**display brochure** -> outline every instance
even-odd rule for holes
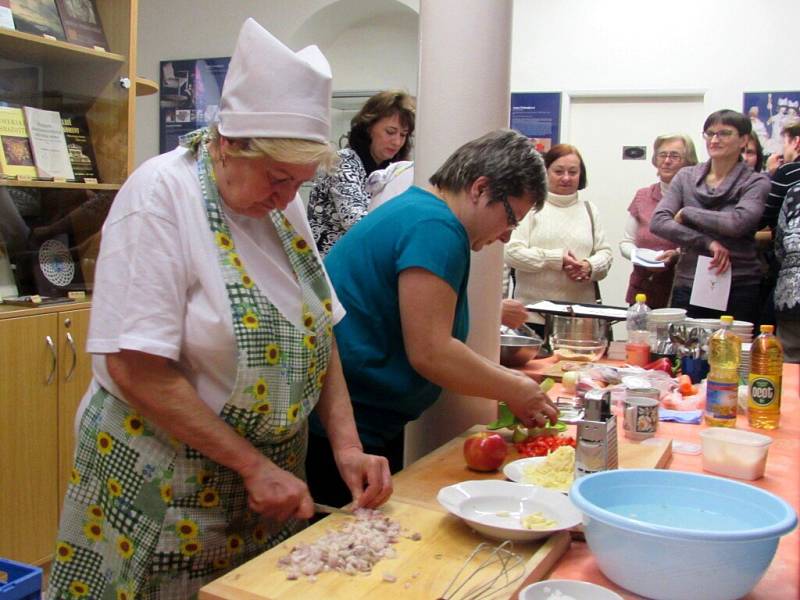
[[[757,135],[764,151],[765,156],[775,153],[782,153],[783,149],[782,129],[787,122],[797,118],[800,111],[800,91],[767,91],[765,92],[744,92],[743,97],[743,112],[749,116],[753,132]]]
[[[86,179],[98,179],[95,156],[87,121],[84,115],[62,115],[62,125],[75,180],[82,181]]]
[[[108,49],[108,45],[94,0],[56,0],[57,5],[67,41],[86,47]]]
[[[59,112],[34,108],[26,106],[23,110],[29,135],[31,148],[38,177],[44,178],[69,179],[74,179],[74,175]]]
[[[219,105],[219,101],[230,57],[161,61],[160,66],[160,119],[159,152],[163,153],[174,149],[178,144],[180,136],[207,125],[215,120]]]
[[[13,16],[10,5],[10,0],[0,0],[0,28],[16,29],[14,23]]]
[[[65,40],[64,32],[54,0],[10,0],[11,8],[17,30],[37,35],[42,35],[52,37],[58,40]]]
[[[561,93],[555,92],[534,92],[530,93],[511,93],[510,127],[518,131],[533,141],[538,152],[544,153],[560,141],[560,119]]]
[[[36,170],[30,146],[23,112],[21,108],[7,107],[0,107],[0,173],[5,176],[27,177],[32,178],[37,176]]]

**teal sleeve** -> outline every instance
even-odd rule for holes
[[[408,268],[423,268],[447,282],[457,294],[461,291],[462,283],[467,275],[466,271],[469,267],[469,243],[462,226],[458,223],[435,219],[418,222],[401,236],[398,242],[399,247],[397,252],[396,267],[397,274]]]

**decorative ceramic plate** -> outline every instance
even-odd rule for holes
[[[464,481],[463,482],[442,488],[437,497],[440,504],[452,514],[462,519],[479,533],[496,540],[530,541],[548,536],[557,531],[574,527],[581,523],[582,515],[567,497],[559,492],[535,486],[496,480]],[[528,521],[528,526],[523,525],[523,521]],[[541,523],[530,523],[537,520]]]
[[[52,284],[58,287],[65,287],[71,283],[75,275],[75,265],[68,247],[62,242],[56,239],[49,239],[41,244],[38,253],[39,265],[42,273],[47,280]]]

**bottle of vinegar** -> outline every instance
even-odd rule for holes
[[[738,388],[739,376],[738,372],[741,352],[741,339],[730,331],[730,327],[733,321],[733,316],[724,315],[720,319],[721,328],[714,332],[709,341],[709,363],[710,369],[707,381],[706,395],[705,422],[710,426],[735,427],[738,404]]]
[[[761,334],[753,341],[751,348],[751,368],[748,380],[748,419],[750,427],[764,429],[775,429],[779,427],[780,413],[781,383],[783,360],[783,350],[780,342],[774,334],[774,325],[760,325]]]

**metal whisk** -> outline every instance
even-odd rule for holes
[[[472,552],[437,600],[487,600],[502,590],[516,583],[523,578],[525,570],[523,558],[509,550],[513,543],[507,540],[497,547],[487,543],[481,543]]]

